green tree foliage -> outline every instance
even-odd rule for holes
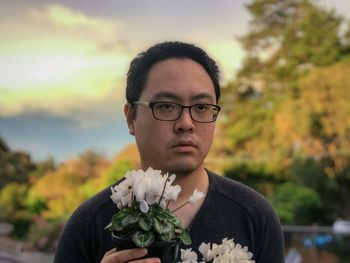
[[[86,151],[76,158],[65,162],[60,165],[55,169],[50,160],[37,167],[46,171],[44,175],[36,176],[32,183],[28,196],[27,204],[29,209],[32,213],[43,217],[48,220],[57,220],[66,218],[84,201],[106,187],[114,183],[124,175],[126,171],[137,168],[138,156],[136,146],[128,146],[120,152],[112,162],[106,159],[103,155],[91,150]],[[37,171],[36,174],[41,174]]]
[[[283,224],[299,224],[303,225],[307,224],[311,224],[319,221],[319,219],[322,214],[322,203],[319,194],[312,189],[305,186],[302,186],[292,183],[287,182],[278,186],[275,194],[272,199],[272,204],[275,209],[280,219]]]
[[[323,205],[326,210],[324,215],[319,218],[319,222],[323,222],[331,225],[336,218],[346,218],[349,216],[350,206],[349,202],[350,198],[350,160],[349,156],[345,161],[347,162],[342,162],[343,167],[338,167],[340,163],[337,164],[333,158],[327,157],[326,156],[319,159],[311,158],[297,159],[294,161],[287,173],[289,180],[299,185],[302,185],[311,188],[320,194]],[[338,161],[339,163],[339,157],[337,157]]]
[[[0,189],[4,187],[9,183],[13,182],[20,183],[24,183],[28,182],[28,177],[29,173],[35,169],[35,166],[32,162],[29,155],[23,152],[0,152]]]
[[[53,157],[48,157],[46,160],[37,162],[35,164],[35,170],[32,171],[29,175],[29,179],[31,183],[33,183],[38,179],[45,175],[46,173],[54,171],[57,168],[54,160]]]
[[[94,194],[103,187],[104,183],[101,179],[101,175],[106,168],[108,167],[109,163],[103,156],[91,150],[88,150],[75,159],[67,161],[59,166],[56,170],[53,171],[49,170],[46,174],[35,181],[30,190],[28,198],[28,204],[30,211],[40,215],[47,219],[58,219],[67,217],[85,200],[90,196],[90,189],[94,188]]]
[[[26,207],[26,199],[28,190],[28,186],[24,184],[12,183],[8,183],[0,192],[0,205],[2,212],[4,215],[5,219],[12,220],[18,218],[25,209]]]
[[[108,185],[112,185],[123,177],[127,171],[131,170],[134,168],[131,161],[129,160],[125,160],[121,159],[123,160],[119,160],[111,165],[108,169],[105,174],[106,180],[106,184]]]
[[[24,184],[14,183],[10,183],[0,190],[0,203],[1,219],[10,222],[14,225],[14,231],[12,234],[17,237],[24,237],[30,227],[31,217],[27,210],[26,201],[28,190],[28,186]]]
[[[349,171],[350,149],[350,105],[350,62],[350,27],[344,19],[332,10],[327,10],[307,0],[258,0],[250,2],[247,7],[252,17],[249,32],[241,40],[247,55],[238,74],[236,79],[223,88],[222,93],[223,118],[220,123],[220,132],[225,138],[225,143],[220,145],[222,151],[226,156],[225,175],[247,183],[268,196],[274,196],[274,191],[281,182],[291,181],[295,184],[311,189],[318,193],[328,217],[320,217],[320,223],[329,223],[339,217],[350,218],[350,180]],[[342,196],[333,202],[335,192]]]
[[[300,75],[304,69],[315,66],[325,66],[339,61],[341,57],[348,53],[349,43],[346,43],[346,34],[341,35],[340,27],[344,20],[332,10],[329,11],[315,5],[312,1],[306,0],[286,0],[282,1],[278,0],[258,0],[246,5],[252,16],[249,33],[241,38],[244,47],[248,52],[248,56],[240,75],[251,77],[251,73],[264,73],[264,77],[268,80],[277,80],[280,82]],[[253,72],[251,69],[259,69]]]

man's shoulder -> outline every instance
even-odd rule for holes
[[[239,182],[235,180],[209,172],[208,172],[210,180],[211,187],[211,191],[218,196],[225,199],[225,201],[232,202],[235,206],[239,206],[251,214],[259,214],[268,212],[268,213],[272,212],[272,208],[268,200],[262,195],[250,187]]]
[[[224,176],[218,175],[212,172],[208,172],[210,180],[211,185],[213,190],[218,193],[226,196],[230,199],[239,199],[249,197],[255,199],[261,199],[265,200],[265,198],[259,193],[250,187],[239,182],[235,180]]]
[[[109,186],[88,199],[79,206],[72,215],[70,220],[76,220],[80,221],[84,219],[83,221],[89,224],[89,222],[94,221],[94,222],[99,221],[98,217],[99,218],[104,221],[106,217],[110,220],[112,214],[116,212],[116,207],[110,198],[111,192]]]

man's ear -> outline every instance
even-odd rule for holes
[[[129,103],[126,103],[124,107],[124,112],[127,122],[129,130],[129,134],[134,135],[135,135],[134,125],[135,113],[135,107]]]

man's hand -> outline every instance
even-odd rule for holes
[[[115,249],[110,250],[105,254],[100,263],[122,263],[126,262],[141,263],[160,263],[160,259],[159,258],[155,258],[139,259],[138,258],[145,256],[147,253],[147,249],[137,248],[133,248],[135,249],[130,249],[126,250],[118,251]]]

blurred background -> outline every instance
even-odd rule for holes
[[[284,226],[287,262],[350,262],[348,250],[350,244],[350,128],[350,2],[346,0],[331,1],[291,0],[228,0],[214,1],[192,0],[166,1],[158,0],[102,1],[71,1],[14,0],[1,2],[0,45],[0,262],[51,262],[59,234],[70,215],[79,204],[118,179],[128,170],[138,166],[138,156],[133,137],[129,135],[122,111],[124,103],[125,76],[131,59],[150,45],[167,40],[179,40],[194,43],[204,48],[218,63],[221,70],[222,106],[213,148],[207,160],[207,168],[251,186],[269,199]]]

